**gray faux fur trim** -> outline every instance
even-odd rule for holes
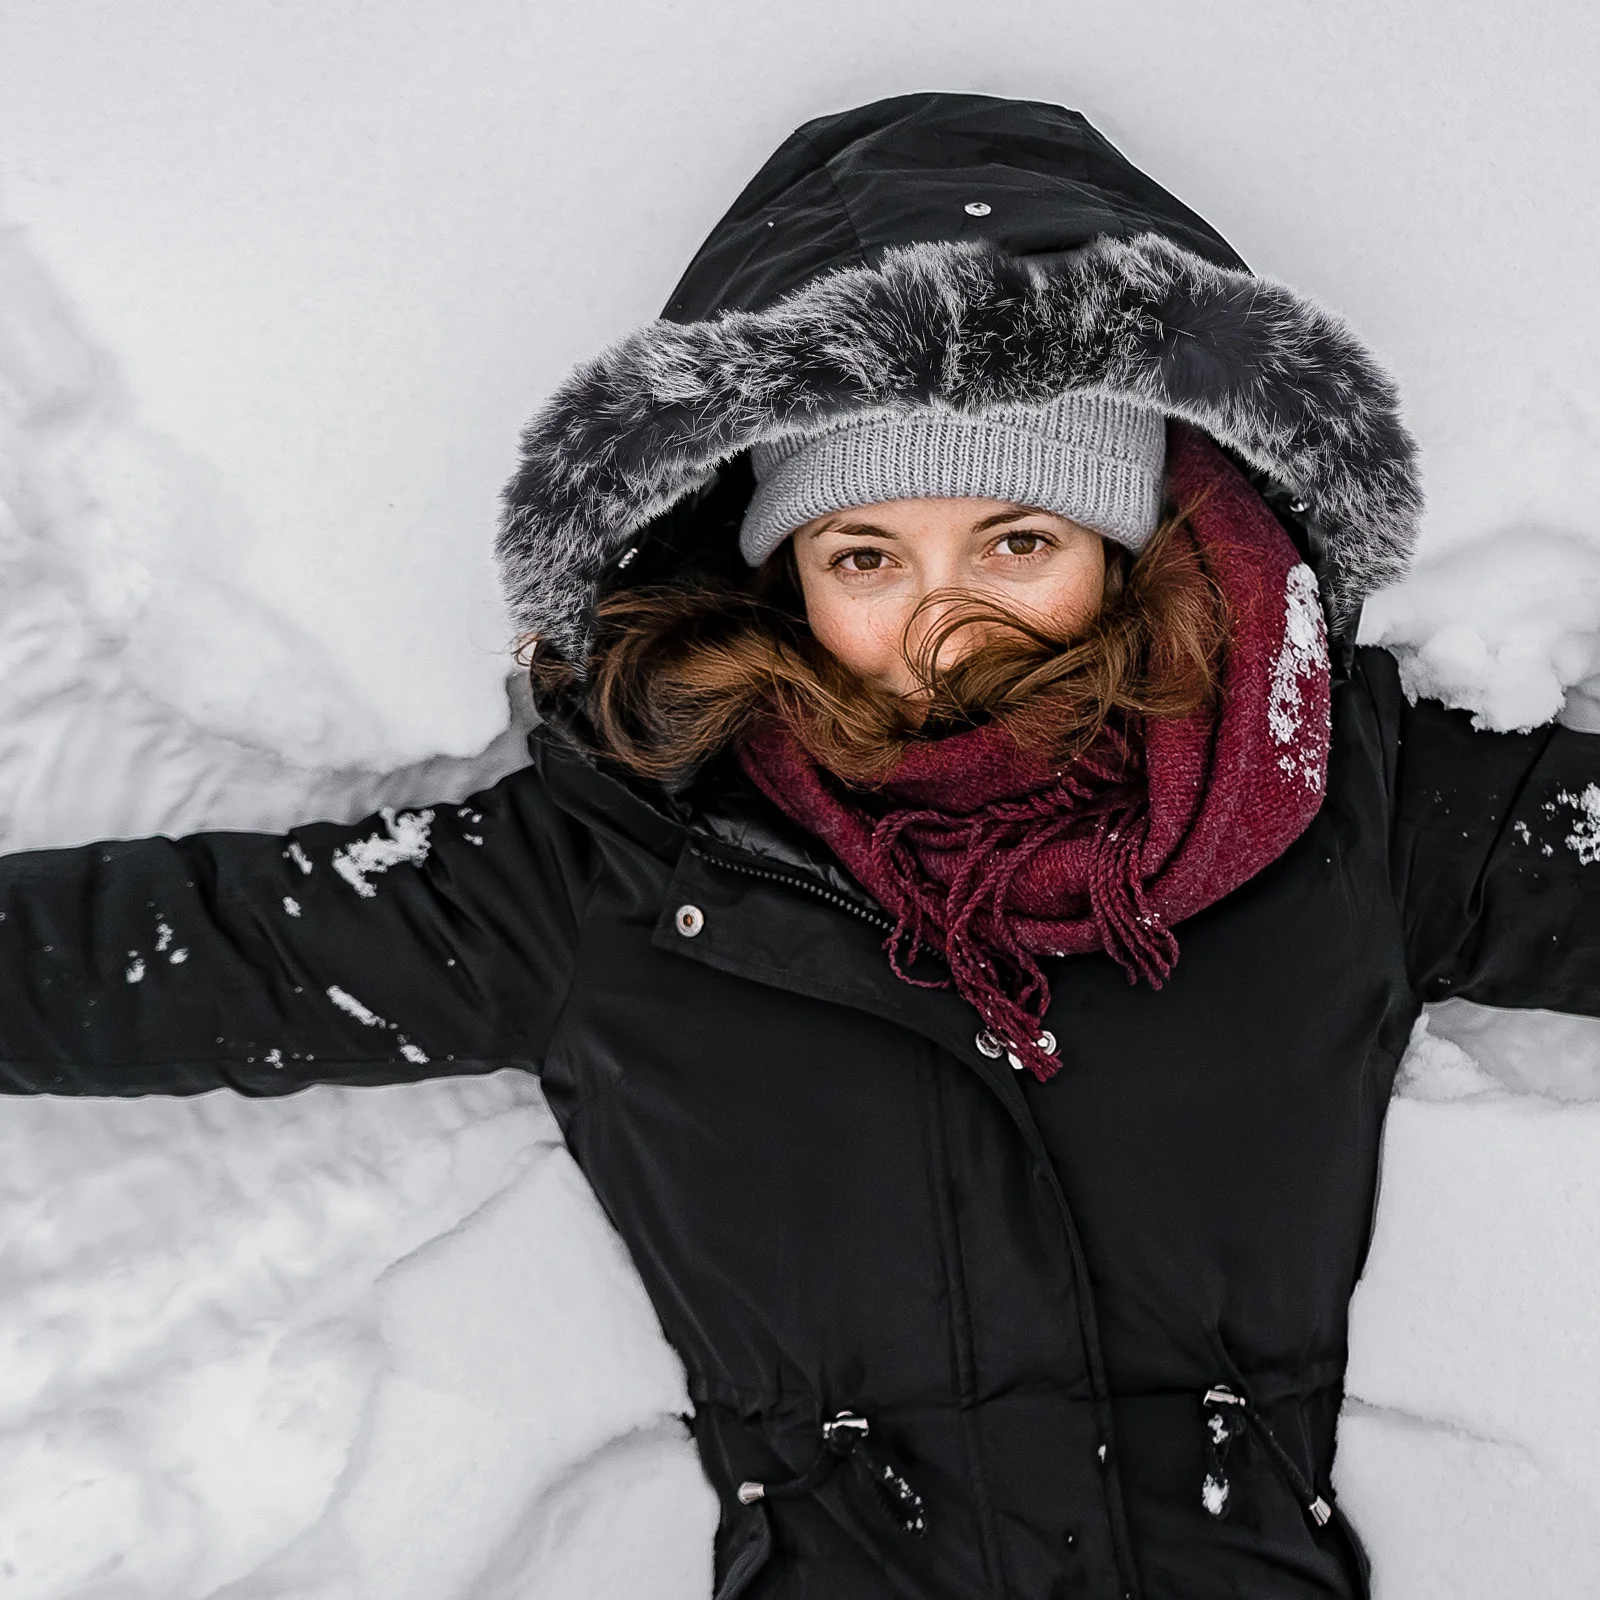
[[[1415,442],[1400,420],[1397,386],[1341,318],[1283,282],[1214,265],[1153,231],[1124,242],[1104,235],[1046,270],[981,244],[927,243],[889,250],[879,265],[826,272],[767,309],[687,324],[655,321],[623,337],[574,370],[523,431],[521,467],[506,488],[496,554],[515,625],[579,664],[586,655],[598,580],[645,524],[709,481],[721,465],[759,439],[799,431],[845,413],[894,413],[934,402],[972,409],[1003,402],[1037,403],[1068,389],[1138,400],[1200,427],[1307,502],[1326,539],[1322,586],[1336,620],[1352,617],[1367,593],[1404,575],[1415,542],[1422,505]]]

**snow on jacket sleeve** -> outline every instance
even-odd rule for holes
[[[512,1065],[537,1066],[570,978],[584,889],[583,854],[530,768],[460,804],[374,815],[354,825],[315,824],[280,835],[219,832],[23,853],[0,859],[0,1091],[86,1094],[195,1093],[225,1085],[250,1094],[284,1093],[314,1082],[373,1084]]]
[[[1457,996],[1490,1005],[1600,1014],[1600,737],[1552,724],[1524,734],[1475,730],[1469,714],[1432,700],[1406,701],[1393,658],[1384,650],[1358,651],[1357,675],[1365,678],[1384,725],[1391,803],[1391,860],[1413,986],[1425,1001]]]

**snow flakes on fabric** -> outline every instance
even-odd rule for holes
[[[1285,599],[1285,624],[1283,642],[1272,666],[1267,716],[1273,743],[1287,747],[1278,754],[1278,767],[1289,776],[1298,775],[1309,790],[1320,790],[1325,779],[1320,750],[1306,744],[1304,723],[1310,687],[1317,680],[1327,656],[1326,627],[1315,576],[1308,564],[1300,563],[1288,572]]]
[[[397,1032],[397,1047],[401,1057],[415,1065],[427,1065],[431,1059],[425,1051],[397,1031],[397,1025],[380,1016],[338,985],[330,985],[326,991],[328,998],[342,1010],[366,1026],[384,1029]]]
[[[301,906],[295,898],[286,895],[282,899],[282,905],[284,910],[289,916],[298,918],[301,914]]]
[[[144,960],[131,950],[128,954],[131,958],[125,972],[126,983],[133,984],[141,982],[144,978],[146,970]]]
[[[366,1026],[387,1028],[391,1025],[338,985],[330,985],[326,991],[328,998],[342,1010],[355,1018]]]
[[[300,870],[305,875],[309,875],[313,869],[311,862],[297,841],[290,841],[285,854]]]
[[[431,809],[397,814],[393,807],[383,807],[380,813],[388,837],[374,834],[335,850],[332,860],[333,868],[364,898],[373,898],[377,892],[367,876],[382,873],[405,861],[420,867],[430,850],[430,828],[435,814]]]
[[[1578,856],[1581,863],[1587,865],[1600,864],[1600,784],[1590,783],[1579,793],[1563,790],[1556,796],[1560,802],[1574,808],[1579,814],[1571,832],[1566,835],[1565,842]]]

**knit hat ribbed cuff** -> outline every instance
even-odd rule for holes
[[[739,547],[749,565],[759,565],[796,529],[816,517],[853,507],[906,498],[983,498],[1034,506],[1074,520],[1137,552],[1158,526],[1165,455],[1165,418],[1152,408],[1105,397],[1068,393],[1041,407],[1011,406],[974,414],[940,406],[900,415],[845,421],[803,436],[758,444],[750,452],[758,486],[743,519]]]

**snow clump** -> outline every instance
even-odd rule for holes
[[[1277,756],[1280,769],[1291,777],[1298,771],[1308,789],[1319,790],[1323,780],[1322,764],[1305,750],[1296,748],[1301,735],[1305,708],[1302,682],[1310,682],[1326,658],[1326,631],[1315,575],[1307,564],[1301,563],[1288,572],[1284,640],[1272,667],[1268,709],[1269,730],[1275,743],[1288,747]]]
[[[394,808],[386,806],[380,812],[388,837],[374,834],[334,851],[332,866],[363,898],[373,898],[377,892],[367,878],[404,862],[420,866],[427,856],[430,848],[430,827],[435,813],[428,809],[397,814]]]

